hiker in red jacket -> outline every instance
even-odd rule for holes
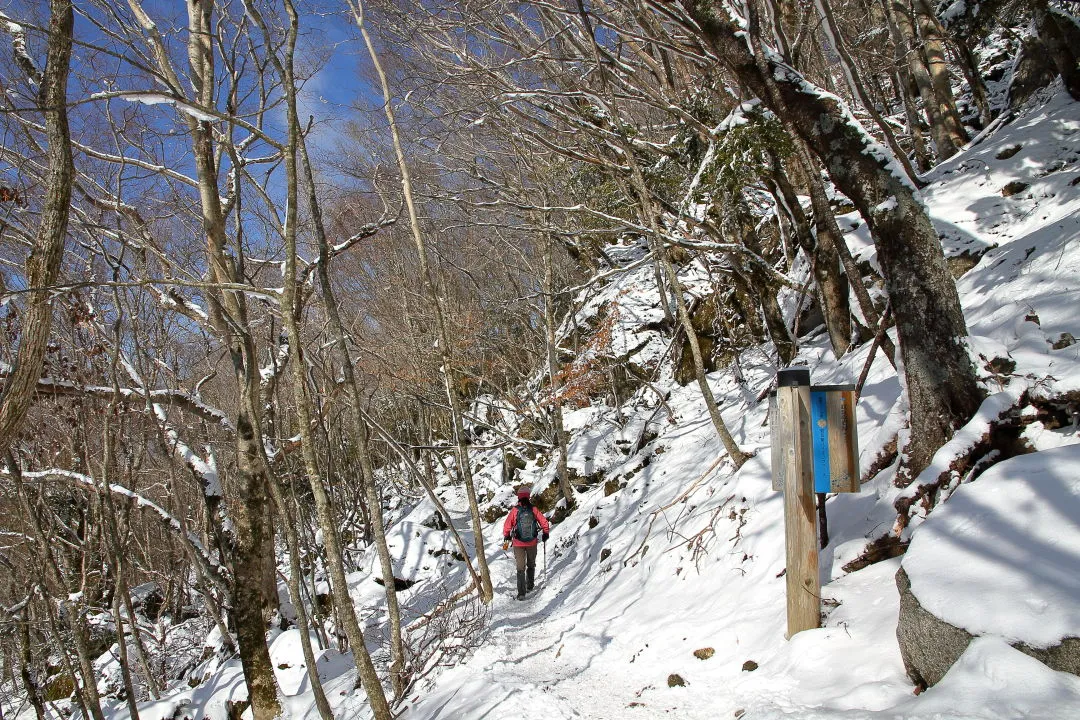
[[[503,549],[507,551],[512,541],[517,570],[517,600],[524,600],[526,592],[534,588],[535,563],[538,541],[542,539],[546,544],[550,530],[550,524],[541,512],[530,503],[531,487],[518,487],[517,494],[519,502],[510,512],[505,520],[503,532],[504,538]]]

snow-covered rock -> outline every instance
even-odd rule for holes
[[[976,636],[995,636],[1055,669],[1080,675],[1080,552],[1080,473],[1080,445],[1071,445],[1009,459],[992,467],[976,481],[963,485],[917,529],[896,579],[902,596],[897,634],[905,664],[914,680],[932,685],[940,681]]]

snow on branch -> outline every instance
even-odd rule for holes
[[[147,512],[148,516],[153,517],[184,541],[190,550],[189,556],[201,566],[203,570],[221,590],[227,592],[227,581],[226,570],[207,550],[195,534],[186,530],[179,520],[154,502],[131,490],[116,483],[108,484],[108,491],[115,498],[128,502],[136,508]],[[47,470],[22,472],[21,477],[25,480],[38,480],[57,479],[69,481],[98,493],[104,489],[103,484],[84,474],[68,470],[52,468]],[[9,475],[11,471],[5,468],[3,475]]]
[[[259,368],[260,380],[260,386],[265,390],[274,386],[278,376],[288,364],[289,358],[290,343],[289,338],[285,335],[280,343],[276,356],[272,358],[271,362]]]
[[[93,93],[89,96],[89,100],[106,100],[117,98],[150,106],[157,105],[171,105],[179,112],[199,122],[225,122],[243,129],[257,136],[262,141],[280,151],[285,151],[284,145],[258,127],[235,115],[220,112],[214,108],[209,108],[195,104],[182,97],[155,91],[125,90]]]
[[[199,398],[181,391],[168,389],[142,390],[127,388],[116,389],[109,386],[80,385],[69,381],[43,378],[37,382],[37,392],[61,396],[87,395],[100,398],[112,398],[117,391],[121,399],[128,402],[144,400],[148,398],[153,404],[168,404],[191,413],[213,425],[218,425],[229,432],[234,429],[224,412],[207,404]],[[0,371],[0,380],[4,376]]]
[[[32,86],[37,87],[42,79],[41,71],[30,54],[27,45],[25,27],[13,21],[4,13],[0,11],[0,24],[12,38],[12,44],[13,52],[16,62],[26,75],[29,82]]]

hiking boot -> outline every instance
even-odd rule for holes
[[[518,601],[522,601],[525,600],[525,595],[523,594],[519,594],[515,597]]]
[[[535,567],[528,567],[527,570],[526,587],[527,591],[532,591],[534,588],[534,575]]]
[[[522,600],[524,599],[527,589],[525,572],[522,571],[517,573],[517,599]]]

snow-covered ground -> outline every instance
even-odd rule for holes
[[[695,386],[679,387],[666,372],[619,408],[595,406],[569,411],[570,463],[582,476],[598,474],[620,489],[606,495],[604,481],[579,494],[579,508],[553,530],[538,569],[538,590],[523,602],[514,600],[513,563],[500,551],[501,522],[488,525],[483,542],[495,577],[496,598],[478,623],[446,626],[443,632],[462,634],[460,652],[431,657],[399,710],[406,720],[517,718],[720,718],[771,719],[1080,718],[1080,677],[1054,671],[1009,646],[1006,641],[1045,643],[1080,634],[1080,441],[1077,424],[1054,428],[1035,420],[1023,436],[1036,452],[1001,463],[969,483],[958,477],[952,497],[935,512],[912,519],[910,553],[847,574],[842,567],[893,526],[898,489],[892,485],[895,467],[882,471],[858,493],[829,497],[830,544],[820,553],[824,626],[786,639],[783,502],[772,489],[766,403],[759,401],[776,371],[765,349],[744,352],[741,383],[730,368],[709,377],[726,420],[742,448],[757,454],[738,471],[720,457],[720,445]],[[1034,108],[934,171],[925,195],[950,256],[986,252],[957,283],[989,396],[981,413],[947,445],[916,484],[933,480],[1003,410],[1033,398],[1080,397],[1080,335],[1080,104],[1049,91]],[[902,562],[920,596],[978,637],[940,683],[917,695],[903,667],[896,635],[899,599],[894,577]],[[434,510],[421,501],[392,533],[403,577],[419,581],[401,596],[415,618],[465,580],[447,534],[424,525]],[[617,355],[638,347],[636,361],[647,368],[666,348],[641,328],[658,313],[650,271],[643,267],[588,300],[581,319],[602,307],[620,306],[612,344]],[[862,467],[867,469],[900,430],[905,411],[900,382],[888,362],[878,353],[857,408]],[[225,701],[244,690],[234,661],[217,668],[214,681],[193,689],[185,687],[140,713],[143,719],[224,717]],[[272,653],[292,717],[315,718],[295,630],[276,637]],[[803,340],[800,358],[818,384],[853,383],[867,361],[867,346],[836,362],[823,332]],[[362,691],[354,691],[349,659],[325,655],[329,698],[338,718],[368,717]],[[380,639],[380,589],[366,571],[352,577],[373,645]],[[480,490],[509,503],[497,456],[478,453]],[[843,219],[860,259],[874,260],[865,225],[852,215]],[[541,489],[552,481],[555,464],[530,462],[519,477]],[[469,525],[457,490],[442,488],[463,532]],[[630,452],[645,428],[658,435],[638,452]],[[669,390],[670,417],[657,399]],[[118,703],[110,715],[125,720],[127,709]]]
[[[726,371],[711,377],[726,420],[743,448],[760,451],[736,474],[727,462],[714,467],[719,445],[694,385],[683,388],[660,381],[677,416],[671,425],[662,410],[653,426],[660,434],[639,456],[622,456],[619,440],[634,442],[657,400],[650,390],[624,405],[622,419],[610,408],[579,409],[567,421],[576,432],[570,462],[584,474],[600,471],[627,484],[607,498],[601,486],[580,498],[581,508],[551,533],[546,580],[539,593],[521,604],[512,598],[513,565],[492,555],[499,586],[482,646],[470,658],[415,688],[403,718],[652,718],[1035,718],[1080,717],[1080,678],[1053,670],[1009,647],[1003,639],[1045,643],[1080,634],[1080,439],[1076,425],[1051,431],[1032,424],[1024,438],[1041,452],[1002,463],[966,486],[914,531],[908,571],[936,584],[924,592],[930,603],[953,609],[950,620],[980,636],[942,682],[918,696],[904,670],[896,637],[899,597],[894,578],[900,557],[846,575],[841,567],[892,525],[897,490],[887,469],[855,495],[837,495],[828,501],[831,542],[821,555],[825,627],[785,639],[783,499],[771,489],[765,406],[755,401],[775,373],[765,354],[756,349],[743,355],[744,388]],[[1059,94],[936,170],[925,196],[951,256],[973,251],[987,253],[958,283],[976,353],[1015,361],[1007,377],[986,377],[991,394],[1008,388],[1012,403],[1025,391],[1046,398],[1080,390],[1080,344],[1053,349],[1067,333],[1080,338],[1080,106]],[[867,467],[896,431],[903,408],[897,376],[879,354],[858,405],[862,467]],[[823,336],[806,343],[800,357],[820,384],[854,382],[866,360],[866,347],[836,363]],[[651,281],[644,272],[591,302],[595,308],[627,288],[648,288]],[[874,250],[855,216],[852,243],[870,260]],[[929,473],[946,466],[956,448],[947,446]],[[1001,189],[1013,181],[1029,187],[1005,198]],[[952,541],[956,569],[939,561]],[[541,486],[553,471],[528,466]],[[492,526],[486,542],[495,549],[500,529]],[[986,411],[972,422],[978,437]],[[638,295],[631,315],[643,316]]]

